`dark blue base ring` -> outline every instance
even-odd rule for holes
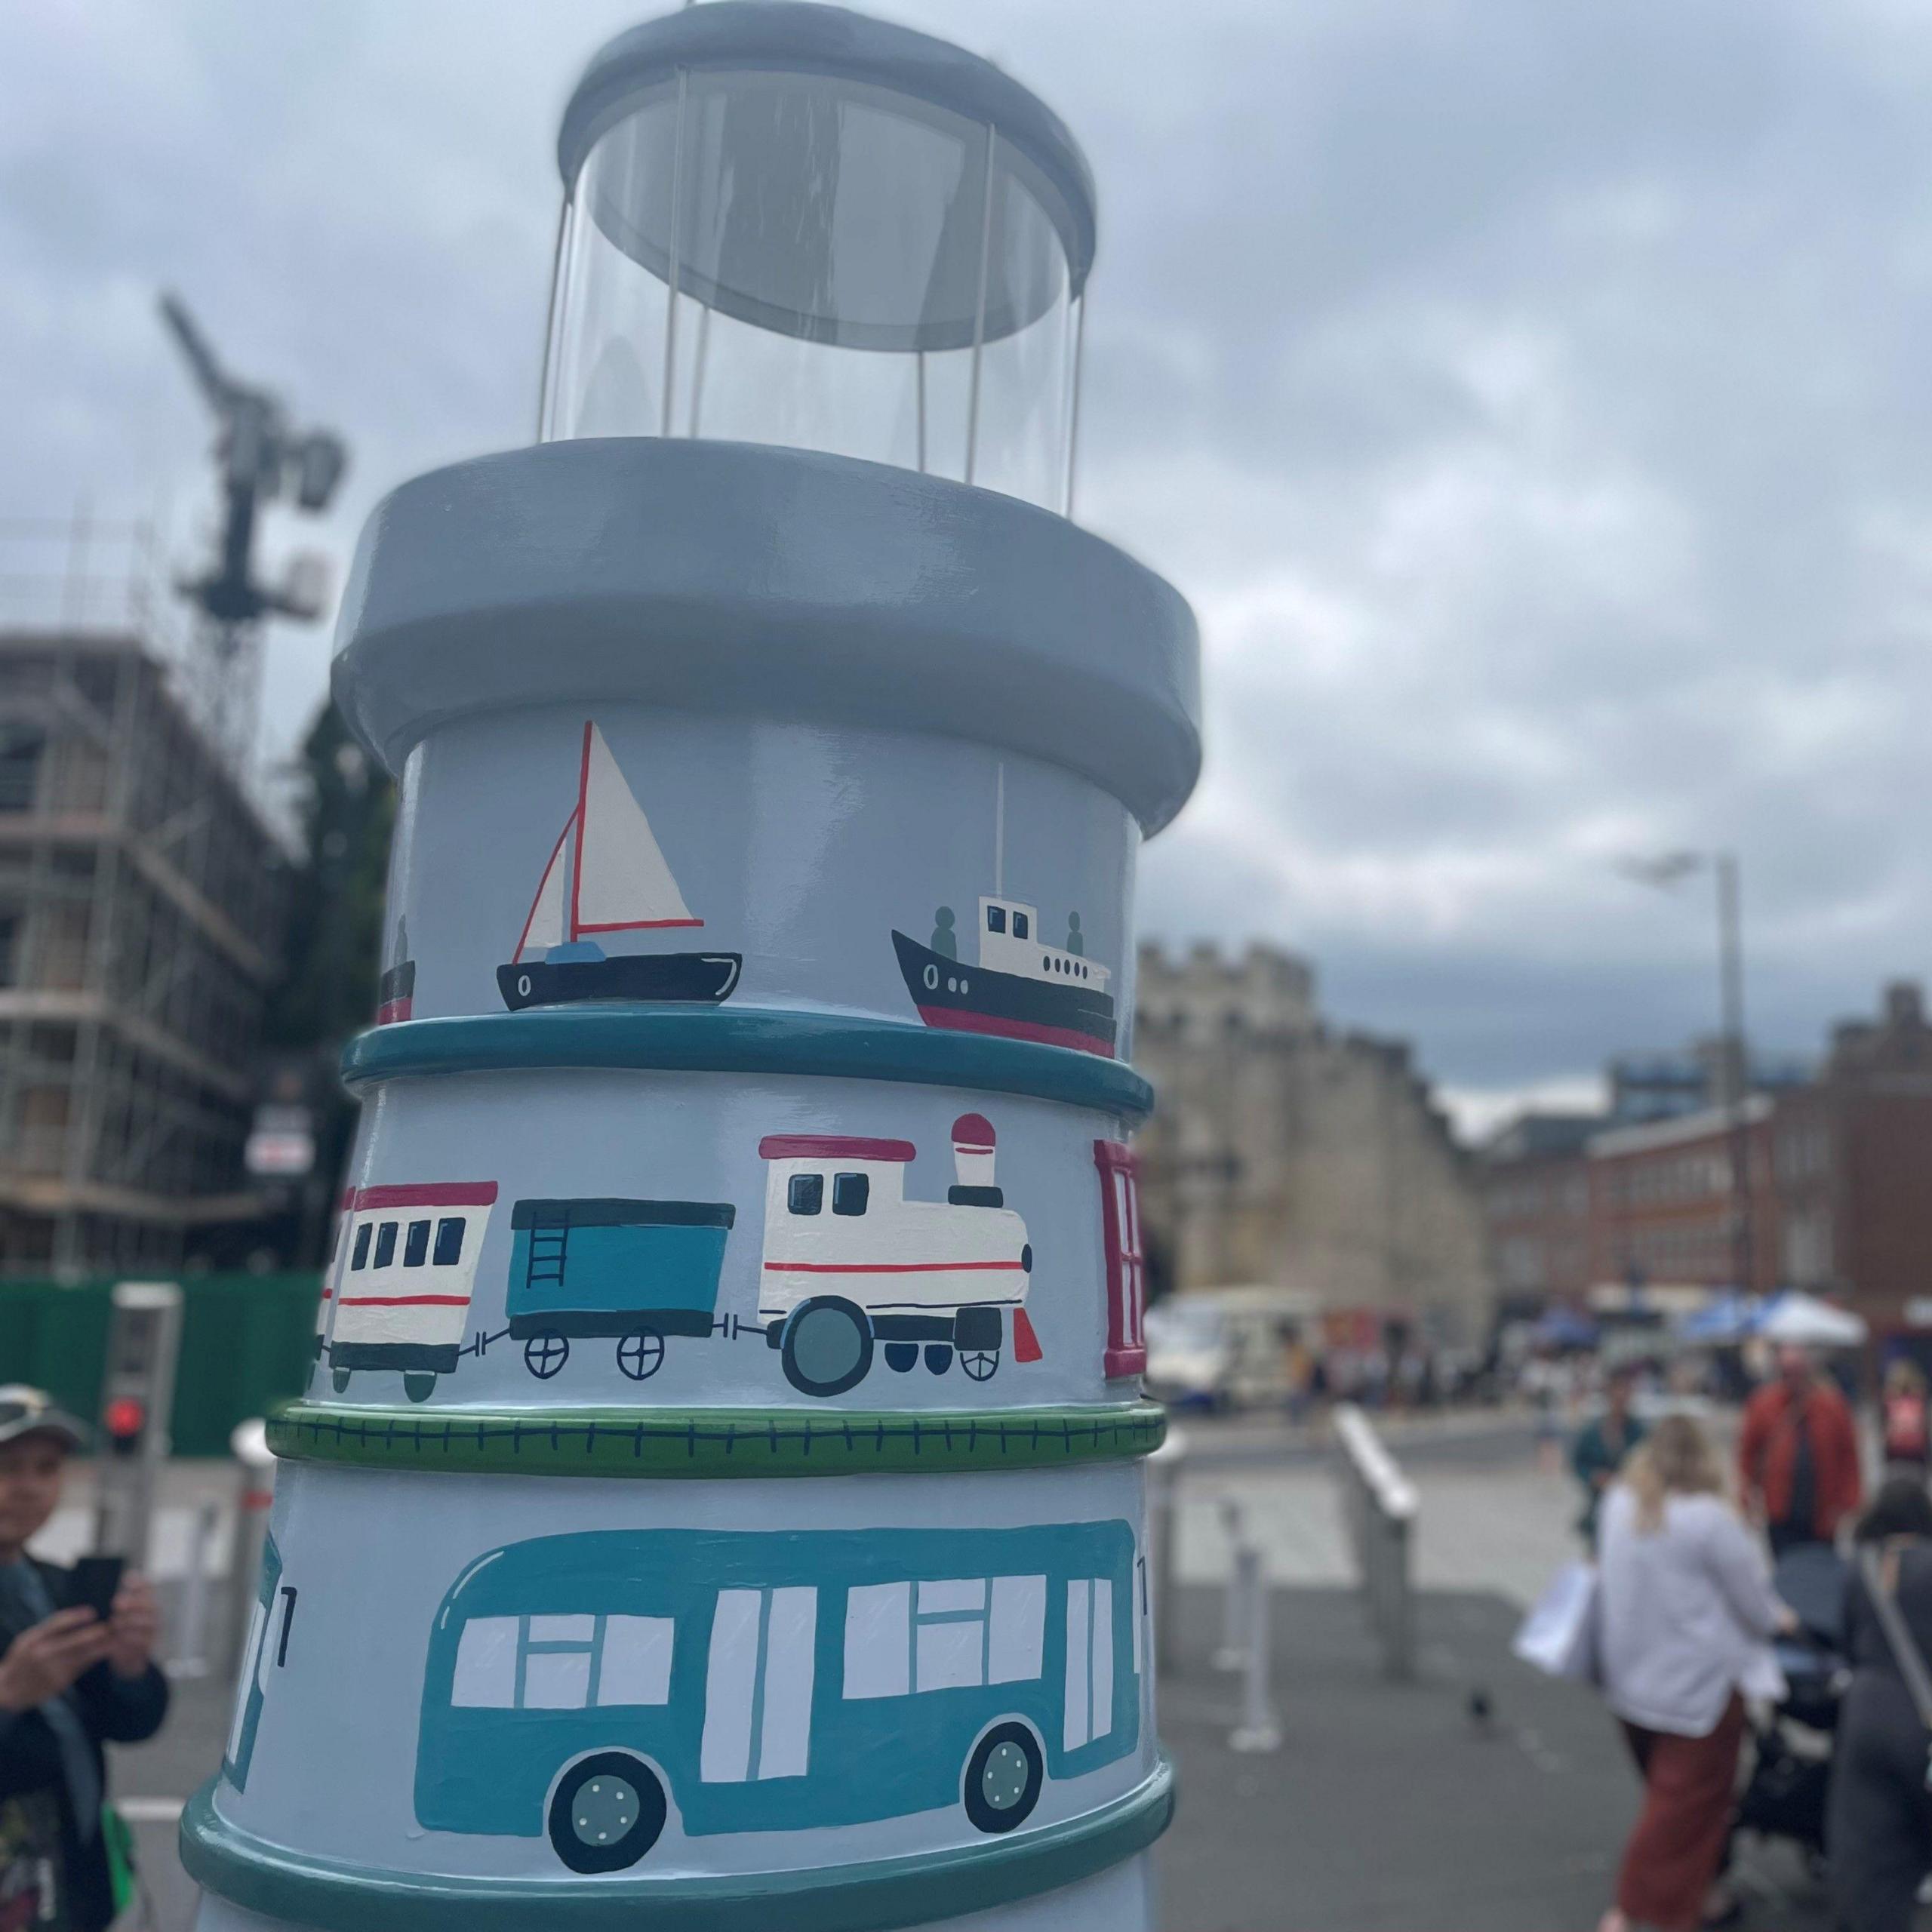
[[[189,1801],[180,1828],[181,1863],[198,1884],[244,1909],[325,1932],[632,1932],[646,1923],[656,1932],[887,1932],[1011,1903],[1086,1878],[1144,1850],[1167,1828],[1175,1805],[1173,1766],[1161,1753],[1152,1777],[1134,1791],[1088,1815],[1008,1838],[856,1866],[717,1879],[490,1881],[374,1870],[303,1855],[241,1832],[214,1810],[211,1783]]]

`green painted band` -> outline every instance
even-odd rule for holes
[[[888,1081],[1018,1094],[1073,1105],[1137,1124],[1152,1109],[1152,1087],[1127,1064],[1084,1051],[1012,1038],[835,1014],[771,1009],[611,1006],[405,1021],[373,1029],[352,1038],[343,1054],[343,1076],[350,1084],[423,1074],[561,1069],[610,1069],[817,1076]]]
[[[793,1410],[688,1409],[467,1410],[441,1414],[374,1407],[352,1407],[298,1400],[281,1407],[267,1423],[269,1447],[283,1459],[457,1473],[719,1478],[1005,1469],[1140,1457],[1158,1448],[1166,1435],[1166,1411],[1157,1402],[971,1412],[905,1412],[819,1415]]]
[[[1131,1793],[1081,1817],[1011,1838],[858,1866],[706,1879],[492,1881],[378,1871],[300,1854],[239,1831],[214,1809],[211,1783],[192,1798],[181,1819],[181,1863],[194,1881],[242,1909],[325,1932],[630,1932],[646,1922],[657,1932],[766,1932],[780,1923],[789,1932],[882,1932],[1005,1905],[1086,1878],[1146,1848],[1167,1827],[1175,1806],[1173,1767],[1163,1752],[1151,1777]]]

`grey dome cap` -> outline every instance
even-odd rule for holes
[[[934,36],[813,0],[710,0],[641,23],[608,42],[591,60],[562,114],[557,149],[566,195],[574,193],[579,172],[598,139],[631,112],[641,97],[674,80],[679,69],[797,73],[863,82],[987,125],[1029,164],[1066,256],[1071,294],[1081,293],[1092,264],[1096,242],[1096,187],[1087,159],[1064,123],[1032,93],[990,62]]]

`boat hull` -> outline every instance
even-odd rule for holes
[[[961,964],[934,951],[895,930],[891,937],[906,986],[924,1023],[933,1027],[998,1035],[1073,1048],[1109,1058],[1115,1057],[1116,1035],[1114,1001],[1107,993]]]
[[[615,955],[599,959],[553,961],[534,960],[501,965],[497,970],[497,983],[506,1006],[514,1011],[534,1007],[594,1001],[721,1003],[736,989],[743,961],[739,953],[685,953]]]

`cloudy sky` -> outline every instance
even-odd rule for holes
[[[1207,646],[1210,773],[1186,818],[1147,854],[1143,924],[1174,942],[1265,937],[1311,955],[1337,1021],[1405,1035],[1472,1121],[1521,1092],[1573,1093],[1612,1051],[1675,1042],[1710,1024],[1715,994],[1708,885],[1654,894],[1619,875],[1620,857],[1658,848],[1734,847],[1744,863],[1753,1033],[1768,1047],[1798,1051],[1932,952],[1932,12],[1907,0],[894,0],[887,11],[990,54],[1048,97],[1086,144],[1102,187],[1101,251],[1089,324],[1081,518],[1174,578],[1195,603]],[[557,110],[589,53],[647,8],[613,0],[335,0],[306,8],[226,0],[15,0],[0,13],[0,517],[165,510],[183,543],[203,515],[202,420],[152,317],[155,288],[178,287],[233,362],[351,438],[355,469],[319,541],[343,559],[374,497],[422,467],[528,439],[556,189],[551,145]],[[272,639],[266,709],[271,746],[285,752],[324,688],[327,638],[291,630]]]

